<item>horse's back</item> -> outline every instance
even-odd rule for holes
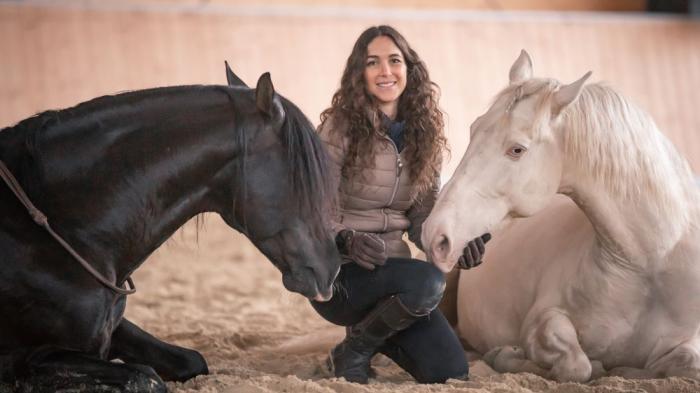
[[[539,295],[548,288],[568,285],[575,277],[582,255],[590,246],[594,236],[592,226],[583,213],[569,198],[557,195],[548,207],[530,218],[518,219],[495,234],[493,239],[488,245],[483,264],[476,269],[461,272],[458,294],[458,329],[461,337],[478,350],[483,353],[496,346],[518,344],[523,323]]]

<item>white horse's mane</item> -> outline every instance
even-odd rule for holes
[[[685,205],[677,198],[686,199],[689,188],[696,189],[690,166],[672,144],[659,130],[649,115],[608,86],[598,83],[585,85],[577,101],[562,111],[558,126],[563,130],[564,153],[572,163],[590,176],[596,178],[613,196],[623,198],[633,202],[641,197],[658,199],[660,208],[673,214],[672,219],[682,219],[685,213],[672,207]],[[533,94],[537,95],[534,133],[538,130],[537,121],[549,121],[549,101],[562,84],[552,79],[530,79],[522,84],[509,86],[496,97],[492,113],[502,115],[510,111],[521,100]]]
[[[683,193],[686,186],[692,183],[692,173],[687,162],[664,135],[659,130],[650,116],[609,87],[601,84],[588,84],[582,91],[577,101],[562,113],[564,132],[564,152],[582,168],[586,168],[587,172],[601,181],[605,188],[614,195],[632,200],[643,194],[647,196],[656,195],[660,202],[674,198],[673,194]]]

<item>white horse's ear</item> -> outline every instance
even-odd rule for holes
[[[588,71],[586,74],[576,81],[570,84],[562,86],[561,88],[554,93],[552,105],[552,116],[556,116],[565,108],[576,100],[579,96],[585,82],[591,76],[592,72]]]
[[[529,79],[532,78],[533,72],[532,61],[529,55],[525,50],[521,50],[521,52],[519,56],[513,64],[509,72],[509,76],[510,84],[517,84]]]

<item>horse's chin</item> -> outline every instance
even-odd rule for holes
[[[320,293],[320,291],[313,299],[314,301],[321,302],[325,302],[330,301],[333,295],[332,291],[329,292],[329,293],[325,295]]]
[[[441,271],[446,274],[450,272],[454,267],[456,263],[455,262],[451,262],[445,261],[439,262],[433,261],[433,264]]]
[[[452,259],[449,257],[445,258],[441,258],[437,257],[431,250],[427,250],[426,254],[428,261],[437,267],[441,271],[446,274],[452,270],[456,264],[456,258]]]
[[[311,300],[322,302],[328,301],[332,298],[333,292],[331,287],[324,291],[319,290],[317,283],[313,280],[302,278],[301,279],[290,273],[283,274],[282,280],[284,287],[288,290],[299,294]]]

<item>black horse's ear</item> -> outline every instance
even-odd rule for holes
[[[227,80],[228,85],[232,87],[239,86],[248,87],[239,77],[234,74],[229,65],[227,61],[225,61],[226,74]]]
[[[273,100],[275,91],[271,80],[270,73],[266,71],[259,79],[257,83],[256,90],[256,105],[259,110],[264,113],[268,115],[272,115],[273,111],[274,104]]]

